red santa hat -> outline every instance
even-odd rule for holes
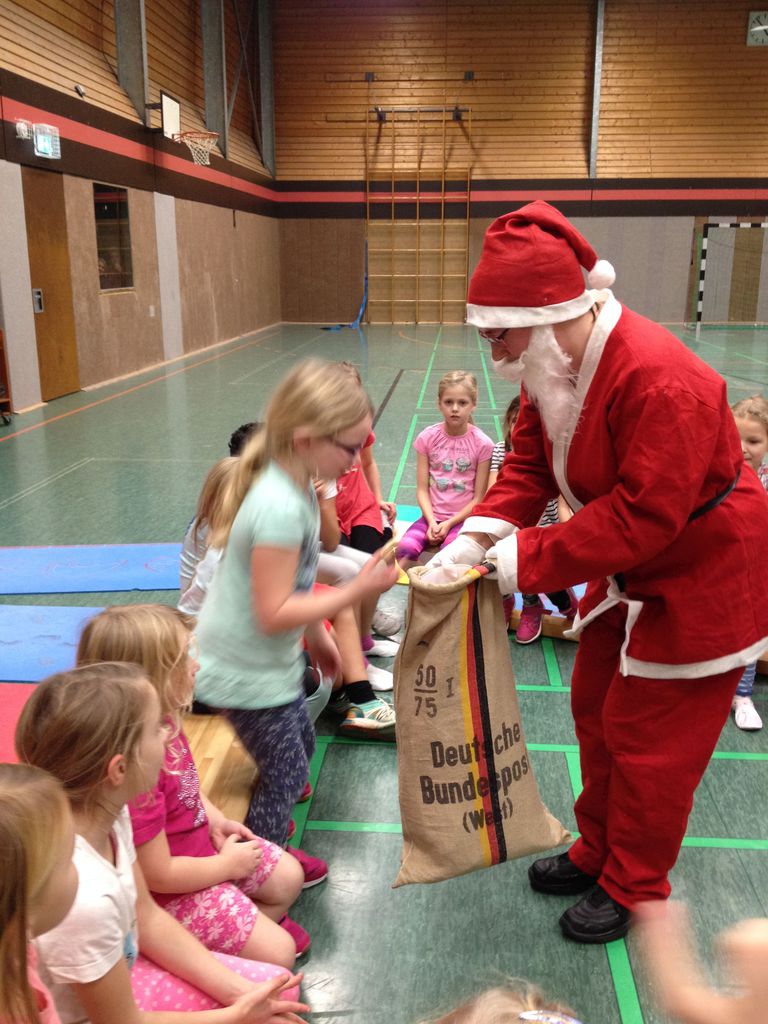
[[[592,247],[560,211],[544,201],[537,200],[496,219],[486,232],[481,257],[468,287],[467,322],[482,329],[495,329],[560,323],[578,317],[593,305],[596,296],[585,289],[582,267],[588,272],[587,283],[590,289],[608,288],[615,282],[615,270],[609,262],[598,259]]]

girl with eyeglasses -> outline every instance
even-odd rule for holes
[[[369,397],[337,366],[317,360],[299,362],[274,390],[263,420],[263,429],[251,437],[208,514],[209,544],[224,551],[197,621],[200,668],[194,685],[197,698],[223,711],[260,769],[245,824],[252,832],[284,846],[293,806],[305,788],[316,737],[304,701],[302,639],[314,664],[328,677],[338,676],[341,666],[337,646],[322,624],[345,608],[382,593],[397,581],[397,569],[374,556],[346,586],[313,592],[319,547],[319,513],[313,478],[336,479],[352,466],[353,452],[363,445],[372,427]],[[350,712],[363,718],[369,710],[352,694]],[[381,701],[369,713],[381,715]]]

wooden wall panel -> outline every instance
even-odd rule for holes
[[[73,96],[75,82],[86,88],[85,104],[92,104],[136,122],[138,118],[132,105],[117,82],[114,59],[114,30],[111,24],[111,0],[107,0],[103,14],[98,4],[80,0],[71,5],[58,4],[53,0],[49,4],[28,0],[16,3],[11,0],[0,0],[0,65],[17,74]],[[64,13],[70,9],[75,14],[94,8],[90,32],[86,32],[82,22]],[[102,50],[102,38],[112,41]]]
[[[65,4],[54,0],[0,0],[0,66],[73,96],[75,82],[86,87],[85,104],[93,104],[139,124],[140,117],[118,83],[113,0],[74,0]],[[157,102],[162,89],[181,101],[181,130],[203,129],[205,109],[199,3],[195,0],[164,0],[145,4],[150,102]],[[266,175],[252,136],[250,106],[244,80],[235,106],[229,158],[239,164]],[[233,20],[228,29],[228,49],[233,51],[236,28]],[[152,113],[152,126],[160,127],[160,112]]]
[[[81,386],[86,387],[130,373],[163,360],[162,330],[153,194],[135,189],[129,189],[130,230],[134,279],[133,289],[102,293],[99,284],[93,192],[93,181],[64,175],[68,236]]]
[[[663,0],[611,0],[606,5],[598,175],[602,177],[729,177],[762,175],[768,162],[768,135],[763,128],[768,120],[768,47],[745,46],[748,12],[759,5],[741,0],[700,0],[696,4]]]
[[[280,320],[279,245],[278,222],[274,219],[183,200],[176,200],[176,217],[184,349],[188,352],[249,333]]]
[[[281,320],[292,322],[314,322],[330,324],[351,322],[357,314],[363,296],[365,224],[360,220],[326,219],[288,219],[280,222],[280,277],[282,304]]]
[[[447,0],[449,2],[385,0],[357,5],[350,0],[284,0],[276,9],[274,26],[278,176],[282,178],[355,178],[364,175],[364,112],[373,105],[460,105],[472,108],[472,151],[469,155],[460,129],[449,133],[449,169],[462,170],[472,159],[475,177],[574,177],[586,174],[595,4],[590,0],[558,0],[552,3]],[[442,163],[441,125],[436,122],[417,152],[415,117],[398,128],[397,171],[411,171],[419,158],[426,169]],[[390,150],[385,145],[374,166],[381,171],[389,170]],[[373,71],[377,79],[368,86],[363,79],[366,71]],[[464,82],[465,71],[474,71],[474,81]]]

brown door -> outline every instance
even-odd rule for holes
[[[23,167],[22,177],[31,279],[35,309],[36,337],[42,398],[46,401],[80,390],[80,386],[65,208],[63,174]]]

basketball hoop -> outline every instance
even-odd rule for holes
[[[210,165],[210,153],[216,144],[220,133],[200,130],[191,130],[182,132],[173,135],[174,141],[184,143],[189,149],[195,163],[199,165]]]

